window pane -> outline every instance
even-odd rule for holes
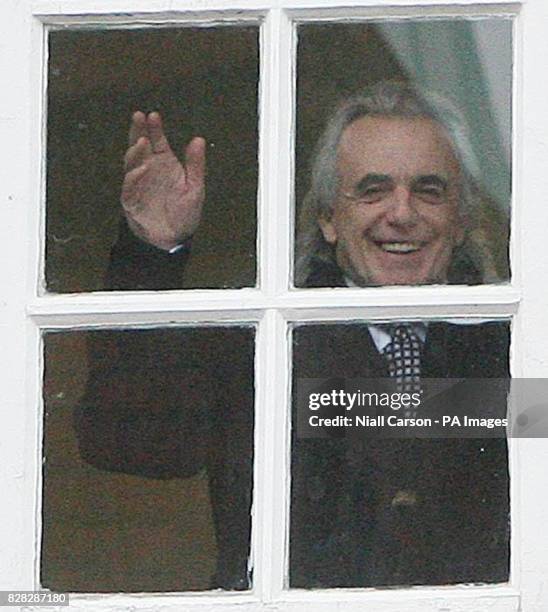
[[[163,289],[188,287],[233,288],[255,285],[257,142],[258,29],[254,27],[221,27],[213,28],[151,28],[116,30],[64,30],[49,33],[48,110],[46,284],[50,292],[72,292],[108,289]],[[156,117],[143,126],[143,115],[131,138],[134,145],[139,137],[149,139],[132,150],[126,162],[126,183],[124,164],[131,118],[136,111],[159,112],[173,157],[159,137]],[[198,136],[205,138],[207,174],[204,199],[202,172],[203,141],[191,140]],[[115,243],[109,266],[118,271],[118,278],[105,278],[110,252]],[[123,199],[131,228],[121,221]],[[185,174],[176,160],[185,161],[185,149],[187,144]],[[184,247],[170,257],[168,250],[180,245]],[[198,212],[203,202],[201,221]]]
[[[392,432],[380,422],[357,429],[352,425],[357,403],[351,410],[340,398],[326,399],[322,407],[302,404],[302,386],[313,380],[319,393],[306,399],[317,401],[332,389],[349,389],[348,380],[359,379],[363,393],[378,389],[364,385],[385,378],[396,385],[398,402],[405,400],[400,385],[422,386],[414,416],[415,422],[424,415],[423,408],[429,407],[429,415],[446,415],[458,409],[469,415],[490,416],[505,417],[509,363],[509,322],[486,322],[474,324],[463,320],[448,322],[433,321],[390,324],[330,324],[298,326],[293,331],[293,421],[290,556],[290,586],[306,588],[449,584],[468,582],[507,582],[509,567],[509,502],[507,449],[504,431],[494,438],[488,428],[455,437],[424,438],[425,428],[416,427],[409,439]],[[333,416],[341,412],[351,421],[327,423],[324,437],[304,436],[301,428],[303,409],[309,415]],[[436,413],[421,395],[425,386],[450,381],[443,394],[429,396]],[[404,417],[410,401],[403,407],[392,404],[385,412]],[[401,370],[390,369],[397,363],[398,353],[407,360]],[[375,416],[374,403],[364,410]],[[495,389],[487,396],[483,390],[488,387]]]
[[[506,19],[391,21],[356,24],[310,24],[299,26],[298,59],[296,174],[297,229],[296,242],[295,284],[299,287],[448,283],[469,284],[505,282],[509,277],[508,249],[511,166],[512,21]]]
[[[41,583],[55,591],[178,591],[217,588],[242,590],[250,587],[248,567],[252,476],[254,328],[217,327],[114,331],[62,332],[45,334],[45,391],[43,520]],[[230,365],[217,356],[230,351]]]

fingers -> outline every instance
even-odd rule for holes
[[[148,133],[153,151],[155,153],[162,153],[170,150],[170,146],[164,133],[160,114],[156,112],[153,112],[148,115],[147,120]]]
[[[139,192],[139,183],[141,179],[146,173],[149,168],[145,165],[141,165],[127,173],[125,176],[122,188],[121,199],[122,205],[126,210],[133,207],[138,200],[137,196]]]
[[[206,168],[205,157],[206,142],[204,138],[200,137],[195,137],[188,145],[185,152],[186,158],[185,166],[186,174],[186,179],[190,186],[197,188],[203,188],[205,177],[205,172]]]
[[[168,152],[172,154],[170,146],[164,132],[161,116],[157,111],[146,114],[137,110],[132,117],[129,137],[130,145],[124,157],[126,176],[126,181],[129,181],[129,190],[134,187],[133,180],[136,175],[139,179],[144,172],[134,175],[133,172],[144,166],[153,155]],[[205,157],[206,141],[201,137],[195,137],[186,148],[185,155],[185,166],[183,175],[191,188],[201,191],[204,187],[206,167]]]
[[[152,153],[152,148],[149,140],[144,137],[140,137],[134,145],[129,147],[124,157],[124,167],[127,172],[141,165]]]
[[[146,116],[142,111],[136,111],[132,116],[129,133],[129,145],[130,147],[134,145],[140,137],[147,137]]]
[[[161,153],[170,150],[169,144],[163,130],[161,115],[157,112],[151,112],[148,115],[140,111],[136,111],[132,116],[129,133],[129,147],[134,146],[141,137],[149,137],[153,153]]]

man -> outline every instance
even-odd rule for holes
[[[505,581],[508,573],[508,497],[506,447],[501,440],[383,440],[360,444],[343,440],[302,440],[293,436],[289,583],[296,588],[450,583],[470,581]],[[329,122],[316,155],[310,191],[303,206],[297,252],[296,284],[304,287],[479,283],[489,279],[493,269],[483,246],[473,241],[474,219],[479,204],[471,156],[455,113],[448,105],[419,97],[402,84],[381,84],[345,103]],[[210,481],[219,550],[218,570],[212,586],[245,589],[249,526],[252,382],[246,350],[223,349],[218,343],[172,342],[168,352],[185,355],[180,363],[197,363],[174,378],[160,368],[144,377],[139,355],[156,364],[161,351],[142,337],[137,341],[127,338],[114,365],[112,356],[91,376],[88,392],[76,420],[83,457],[100,467],[159,477],[187,476],[206,465]],[[195,137],[188,146],[184,166],[176,159],[165,137],[159,114],[133,114],[121,201],[127,222],[113,251],[107,280],[110,288],[179,288],[204,201],[205,141]],[[424,377],[507,377],[508,331],[507,324],[458,325],[419,322],[384,325],[315,325],[295,328],[293,380],[324,377],[363,378],[398,375],[402,384]],[[413,369],[402,375],[388,354],[403,345],[415,348]],[[228,363],[230,386],[214,377],[218,363]],[[233,444],[221,457],[212,438],[231,440]],[[150,396],[149,388],[162,389],[164,398]],[[110,391],[116,385],[126,390],[123,398]],[[194,392],[207,387],[215,389],[209,395]]]
[[[303,205],[297,248],[296,281],[299,286],[320,287],[453,283],[472,284],[497,280],[493,259],[477,226],[481,205],[476,166],[461,118],[447,102],[431,96],[420,98],[404,85],[384,83],[343,103],[330,120],[319,143],[313,165],[311,187]],[[508,536],[508,506],[506,448],[502,440],[375,440],[361,446],[346,440],[294,440],[291,548],[291,584],[302,587],[365,586],[399,584],[433,584],[475,581],[504,581],[507,576]],[[389,325],[305,326],[294,331],[294,378],[378,378],[392,371],[387,355],[394,342]],[[420,375],[424,378],[480,378],[508,376],[508,329],[504,324],[462,325],[434,322],[407,324],[408,332],[420,347]]]
[[[463,119],[447,101],[432,94],[416,95],[410,87],[396,83],[380,83],[371,89],[344,102],[330,119],[318,144],[312,168],[311,186],[302,206],[297,244],[296,281],[297,286],[330,286],[341,284],[341,269],[347,281],[359,286],[400,284],[451,283],[474,284],[501,281],[495,266],[494,248],[487,240],[479,221],[487,200],[480,191],[479,172]],[[424,174],[426,168],[434,174]]]

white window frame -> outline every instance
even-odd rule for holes
[[[71,610],[206,610],[347,611],[412,612],[440,610],[511,612],[548,610],[548,547],[542,545],[543,530],[548,523],[548,495],[544,484],[548,458],[548,440],[510,440],[512,524],[511,578],[508,585],[425,587],[391,590],[357,589],[310,591],[284,589],[284,564],[287,554],[289,439],[290,380],[290,322],[385,318],[513,317],[511,363],[513,377],[548,377],[548,287],[548,253],[543,252],[548,207],[543,200],[548,191],[548,36],[548,4],[543,0],[472,1],[466,0],[95,0],[4,0],[0,6],[0,65],[4,87],[0,101],[1,159],[4,172],[0,187],[0,246],[5,264],[1,269],[0,336],[3,346],[0,379],[5,398],[0,417],[0,489],[3,494],[0,519],[0,590],[38,590],[41,523],[42,333],[46,330],[126,327],[146,325],[255,322],[257,326],[255,460],[252,549],[255,570],[253,590],[245,593],[71,595]],[[291,271],[294,96],[294,21],[427,16],[515,15],[513,120],[512,281],[506,286],[290,290],[287,283]],[[207,290],[49,295],[40,290],[43,267],[45,180],[45,30],[56,25],[210,24],[261,20],[261,38],[259,222],[259,288],[216,291]]]

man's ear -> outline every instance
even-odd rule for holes
[[[337,240],[337,232],[331,216],[328,218],[323,216],[318,219],[319,225],[323,235],[327,243],[332,245],[336,244]]]

